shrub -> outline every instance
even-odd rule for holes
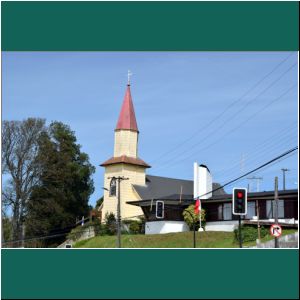
[[[115,235],[117,231],[117,222],[115,217],[113,213],[106,213],[105,218],[105,224],[104,226],[105,230],[104,230],[106,234],[111,235]]]
[[[194,213],[195,205],[191,204],[193,205],[191,205],[183,211],[183,214],[184,220],[187,224],[189,226],[190,230],[193,230],[193,222],[195,222],[196,226],[196,230],[198,230],[200,226],[199,217],[199,215]],[[204,209],[201,209],[201,224],[204,229],[206,222],[205,218],[206,214]]]
[[[139,234],[141,231],[141,223],[138,221],[132,221],[130,225],[129,226],[130,233],[137,234]]]
[[[258,239],[258,234],[257,227],[251,226],[242,226],[241,229],[242,242],[249,242],[256,241],[257,237]],[[268,233],[268,230],[262,226],[260,232],[261,238],[265,237]],[[234,237],[235,241],[239,242],[239,230],[238,228],[234,230]]]
[[[139,218],[139,220],[124,220],[123,223],[127,227],[127,231],[124,233],[139,234],[143,234],[145,231],[145,222],[144,218]]]

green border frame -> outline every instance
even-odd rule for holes
[[[193,299],[206,298],[210,299],[261,298],[279,299],[284,298],[299,298],[299,256],[298,249],[227,249],[168,249],[134,249],[130,250],[122,249],[93,250],[75,249],[1,249],[2,295],[3,299],[48,298],[83,298],[87,299],[112,298],[177,298]],[[2,13],[2,51],[198,51],[299,51],[299,2],[293,2],[39,2],[5,2],[1,3]]]
[[[299,47],[299,2],[235,2],[190,2],[186,1],[170,2],[161,1],[157,2],[142,1],[138,2],[94,2],[85,1],[68,2],[64,1],[54,2],[47,1],[39,2],[4,2],[2,4],[2,51],[9,51],[164,51],[275,51],[297,51]]]
[[[2,281],[4,298],[54,298],[97,299],[101,298],[148,299],[160,298],[169,299],[264,299],[298,299],[299,261],[298,250],[280,249],[265,249],[221,250],[203,249],[199,250],[187,249],[160,250],[156,249],[138,249],[128,250],[110,249],[104,250],[94,249],[74,249],[46,250],[27,249],[23,250],[2,250]]]

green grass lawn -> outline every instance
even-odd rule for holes
[[[193,248],[193,232],[183,232],[181,233],[158,234],[154,235],[129,235],[131,234],[122,235],[122,248]],[[235,242],[233,232],[196,232],[196,248],[236,248],[240,246]],[[116,236],[96,236],[96,237],[77,242],[74,246],[76,248],[116,248]],[[298,231],[295,229],[283,229],[283,235],[292,233]],[[262,239],[263,243],[273,238],[269,235]],[[256,245],[255,241],[250,243],[246,243],[243,245],[247,247]]]

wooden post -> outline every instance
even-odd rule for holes
[[[257,223],[258,237],[259,242],[261,238],[260,229],[259,216],[260,218],[259,213],[259,203],[257,199],[256,202],[257,216]]]
[[[278,177],[275,177],[275,224],[278,224]],[[276,236],[275,239],[275,248],[279,248],[278,238]]]

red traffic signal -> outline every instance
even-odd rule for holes
[[[243,193],[239,191],[237,194],[238,199],[239,198],[243,198],[244,193],[243,195]]]
[[[236,215],[246,215],[247,213],[247,189],[245,188],[234,188],[233,191],[232,198],[233,214]]]

